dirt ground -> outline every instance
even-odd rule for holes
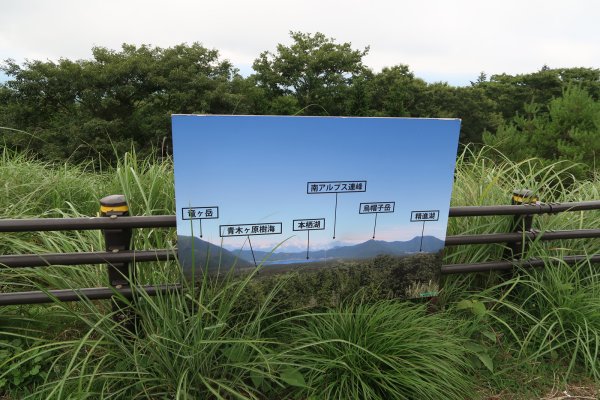
[[[501,393],[484,398],[487,400],[555,400],[596,400],[600,399],[600,387],[592,382],[579,382],[581,383],[570,384],[566,386],[562,385],[556,385],[542,397],[524,397],[521,395],[516,395],[509,393]]]

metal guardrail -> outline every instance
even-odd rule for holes
[[[441,269],[442,274],[455,274],[481,272],[494,271],[505,271],[514,269],[516,265],[527,268],[543,267],[547,261],[547,260],[533,258],[526,260],[500,261],[466,264],[447,264],[442,266]],[[593,263],[600,263],[600,255],[593,255],[589,256],[579,255],[573,256],[564,256],[559,259],[566,264],[571,265],[586,261]]]
[[[135,262],[167,261],[176,259],[176,251],[164,249],[159,250],[127,250],[113,253],[109,252],[93,252],[36,254],[28,255],[8,255],[0,256],[0,265],[12,268],[37,267],[56,265],[106,264]]]
[[[538,231],[534,230],[523,232],[467,235],[447,236],[445,240],[445,246],[467,245],[482,244],[505,243],[515,243],[522,242],[524,238],[532,241],[539,240],[543,241],[575,239],[590,238],[600,238],[600,229],[583,229],[579,230]]]
[[[36,304],[52,302],[55,299],[63,302],[78,301],[83,299],[92,300],[107,299],[112,297],[117,294],[125,298],[129,299],[133,298],[136,291],[142,290],[151,296],[159,293],[180,290],[182,285],[149,285],[140,287],[134,289],[130,287],[100,288],[67,289],[61,290],[35,291],[7,293],[1,294],[0,301],[0,305],[13,305]]]
[[[18,219],[0,220],[0,232],[22,232],[45,231],[89,230],[123,229],[142,228],[167,228],[176,226],[176,217],[173,215],[162,215],[160,216],[119,216],[111,218],[102,217],[78,218],[49,218],[27,219]]]
[[[176,228],[176,215],[159,215],[157,216],[119,216],[115,218],[98,217],[82,218],[58,218],[18,219],[0,220],[0,232],[53,231],[78,230],[92,230],[138,228]],[[457,206],[449,208],[449,217],[495,216],[512,215],[552,214],[561,212],[595,210],[600,209],[600,201],[593,201],[562,203],[551,203],[491,206]]]
[[[108,264],[110,287],[9,293],[0,293],[0,305],[28,304],[50,302],[56,299],[63,301],[76,301],[85,298],[92,300],[112,298],[117,293],[125,297],[131,297],[135,291],[123,277],[129,275],[129,262],[167,261],[176,259],[176,249],[129,250],[131,228],[176,228],[176,217],[172,215],[150,216],[128,216],[128,208],[123,195],[114,195],[101,200],[101,217],[87,218],[74,218],[20,219],[0,220],[0,232],[23,232],[79,230],[102,230],[105,236],[106,252],[52,254],[0,255],[0,266],[13,268],[38,267],[53,265]],[[513,232],[503,233],[447,236],[445,246],[490,244],[497,243],[508,244],[513,251],[509,260],[480,263],[442,265],[441,274],[449,274],[511,270],[517,265],[528,267],[539,267],[544,265],[544,261],[538,259],[520,260],[521,251],[529,241],[593,238],[600,238],[600,229],[563,230],[559,231],[536,231],[531,228],[532,215],[575,211],[600,210],[600,201],[561,203],[540,203],[527,191],[513,192],[513,205],[450,207],[449,217],[499,216],[510,215],[514,217]],[[568,264],[589,260],[593,262],[600,262],[600,255],[585,256],[565,256],[561,260]],[[178,289],[179,285],[142,286],[150,296],[162,291]]]
[[[600,201],[585,201],[583,202],[555,203],[537,203],[533,204],[527,203],[508,205],[480,206],[459,206],[450,208],[449,216],[452,217],[491,216],[512,215],[552,214],[561,212],[578,211],[595,210],[600,209]]]
[[[114,253],[100,252],[57,253],[22,255],[0,255],[0,265],[12,268],[39,267],[57,265],[104,264],[130,262],[147,262],[176,260],[177,250],[161,249],[157,250],[131,250]],[[586,229],[584,230],[556,231],[541,232],[536,231],[508,233],[448,236],[445,240],[445,246],[508,243],[520,243],[525,238],[532,241],[537,240],[545,241],[590,238],[600,238],[600,229]]]

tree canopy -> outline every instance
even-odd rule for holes
[[[257,84],[265,90],[267,97],[270,101],[281,102],[282,97],[290,96],[289,103],[297,108],[296,113],[309,113],[313,115],[343,115],[345,111],[343,107],[348,91],[355,77],[367,71],[361,60],[367,54],[369,49],[357,50],[353,49],[350,43],[337,44],[334,39],[328,38],[320,32],[313,35],[299,32],[289,32],[293,42],[289,47],[278,43],[275,54],[265,50],[254,62],[253,67]]]
[[[230,63],[219,59],[218,52],[195,43],[189,46],[181,45],[165,49],[159,47],[124,45],[119,52],[96,46],[92,50],[93,60],[28,61],[22,67],[9,59],[2,68],[10,78],[3,87],[1,102],[4,126],[14,127],[29,132],[31,136],[11,135],[20,138],[10,141],[17,145],[42,150],[47,158],[68,158],[83,159],[90,155],[100,155],[110,159],[114,153],[132,145],[147,149],[161,144],[170,134],[169,116],[173,113],[230,113],[240,100],[235,88],[235,81],[241,78]]]
[[[495,133],[485,132],[483,138],[485,143],[518,160],[530,158],[539,158],[551,161],[556,160],[567,160],[580,164],[575,170],[582,176],[589,167],[595,170],[600,166],[600,102],[596,101],[585,89],[575,85],[571,85],[564,89],[561,96],[552,99],[547,107],[532,102],[525,106],[525,113],[519,113],[510,120],[501,124]]]
[[[594,137],[598,132],[598,103],[600,95],[600,70],[589,68],[550,68],[544,65],[539,71],[519,75],[499,74],[488,77],[483,73],[467,87],[456,87],[443,82],[429,83],[415,76],[408,65],[399,63],[376,72],[365,66],[363,60],[370,48],[356,49],[348,42],[339,42],[320,33],[290,32],[291,44],[276,44],[275,51],[263,51],[253,63],[254,74],[245,77],[215,49],[209,49],[198,43],[182,44],[167,48],[124,44],[119,51],[95,46],[90,59],[47,61],[33,60],[20,64],[8,59],[0,67],[9,79],[0,85],[0,138],[6,145],[36,152],[40,158],[80,161],[91,158],[113,160],[117,154],[134,146],[141,154],[163,149],[170,141],[170,114],[179,113],[314,115],[421,117],[462,118],[461,143],[493,144],[515,159],[536,155],[551,159],[564,158],[596,165],[597,145]]]

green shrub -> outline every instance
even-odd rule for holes
[[[48,367],[50,363],[51,354],[45,351],[37,345],[21,338],[12,338],[10,339],[0,339],[0,380],[0,392],[13,390],[22,387],[27,387],[41,382],[48,377]]]
[[[594,265],[586,261],[570,267],[559,260],[548,259],[544,270],[524,270],[516,277],[510,291],[499,303],[499,309],[507,318],[519,333],[521,344],[521,358],[531,361],[549,363],[565,366],[566,378],[575,371],[582,371],[596,380],[600,381],[600,366],[598,359],[600,352],[600,273]]]
[[[335,309],[321,313],[307,313],[289,320],[288,337],[294,348],[282,354],[289,362],[300,366],[307,387],[298,389],[299,398],[320,399],[454,399],[471,398],[473,394],[468,353],[458,332],[456,321],[444,314],[426,315],[425,306],[393,301],[383,301],[369,304],[358,301],[343,304]]]

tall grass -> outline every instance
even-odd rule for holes
[[[452,206],[491,205],[509,204],[514,189],[530,189],[544,202],[574,202],[600,199],[600,180],[598,176],[593,180],[585,181],[576,181],[570,171],[573,165],[567,162],[541,163],[535,159],[513,162],[489,146],[478,150],[468,147],[458,156],[451,203]],[[593,211],[569,212],[534,216],[533,229],[542,232],[551,230],[590,229],[600,227],[600,210]],[[598,246],[595,240],[565,240],[548,242],[537,240],[530,243],[523,257],[556,258],[571,254],[597,254]],[[449,218],[447,234],[452,235],[507,232],[512,228],[512,216],[487,216],[485,217]],[[489,244],[446,247],[444,257],[444,263],[467,263],[491,261],[501,259],[507,248],[504,244]],[[498,283],[498,274],[479,274],[453,275],[445,278],[442,302],[451,301],[463,298],[466,290],[471,289],[477,291]]]
[[[3,149],[0,158],[0,176],[5,177],[0,200],[0,218],[75,217],[98,216],[100,199],[110,194],[125,194],[129,204],[131,215],[174,214],[174,196],[172,164],[168,159],[159,163],[149,158],[139,161],[134,153],[127,153],[115,168],[97,171],[90,167],[65,164],[53,164],[37,161],[26,155]],[[100,231],[84,231],[62,232],[35,232],[6,235],[0,243],[0,254],[16,254],[100,251],[104,249],[104,241]],[[105,267],[90,265],[81,266],[5,271],[0,272],[0,284],[10,282],[12,287],[16,285],[27,285],[27,278],[45,282],[48,288],[73,288],[106,285]],[[142,229],[134,231],[133,248],[174,248],[176,237],[173,229]],[[171,278],[177,278],[178,267],[175,262],[167,263],[146,263],[138,268],[137,275],[142,283],[156,282],[164,271],[171,271]]]
[[[599,247],[594,240],[534,242],[526,255],[548,259],[547,269],[520,272],[508,279],[490,273],[449,277],[444,284],[440,313],[427,316],[423,307],[394,301],[370,302],[354,300],[318,313],[299,312],[282,306],[287,285],[295,280],[280,279],[265,292],[257,293],[251,275],[241,279],[204,280],[200,287],[188,286],[181,292],[150,297],[145,295],[130,305],[140,321],[133,335],[112,319],[110,301],[0,308],[0,381],[29,373],[25,381],[16,380],[8,385],[14,398],[221,398],[226,399],[307,398],[474,398],[473,380],[501,382],[511,368],[502,362],[503,357],[516,365],[511,369],[534,374],[533,363],[557,363],[567,376],[581,371],[599,381],[598,349],[600,281],[593,265],[586,262],[572,268],[557,262],[563,254],[595,254]],[[98,211],[100,198],[114,193],[125,193],[133,215],[171,214],[175,212],[171,160],[138,159],[133,152],[125,155],[116,167],[98,171],[89,166],[44,163],[4,149],[0,155],[0,218],[94,216]],[[513,189],[528,188],[546,202],[600,200],[600,180],[574,181],[567,164],[542,165],[531,159],[517,164],[490,154],[494,149],[466,150],[458,158],[452,205],[508,204]],[[3,291],[48,288],[74,288],[107,285],[105,266],[84,266],[29,269],[0,269],[0,287]],[[0,243],[0,254],[91,251],[103,250],[103,239],[98,231],[29,233],[5,235]],[[600,227],[600,211],[589,211],[534,217],[534,228],[541,230]],[[450,218],[448,234],[505,232],[511,226],[511,217]],[[445,263],[497,260],[505,250],[502,245],[447,248]],[[180,281],[182,272],[175,262],[136,265],[139,283],[160,283]],[[139,230],[134,233],[134,248],[173,248],[176,240],[175,230]],[[41,368],[48,373],[30,375]]]
[[[573,254],[596,254],[599,248],[597,240],[533,241],[523,258],[537,257],[546,260],[544,269],[517,269],[513,275],[489,273],[445,277],[442,302],[463,315],[465,309],[470,310],[470,328],[465,331],[465,335],[472,338],[481,349],[483,355],[490,356],[497,368],[489,379],[504,383],[524,373],[534,375],[548,369],[563,379],[569,379],[576,370],[599,380],[597,356],[600,345],[597,306],[600,297],[597,267],[587,262],[574,266],[569,266],[560,261],[563,256]],[[544,202],[574,202],[600,199],[600,181],[597,176],[590,181],[576,181],[570,172],[571,165],[561,162],[543,164],[534,159],[517,162],[510,161],[489,147],[474,152],[467,148],[459,158],[451,205],[480,205],[509,204],[511,194],[514,189],[530,189]],[[600,211],[584,211],[534,216],[533,228],[539,231],[596,228],[600,225]],[[449,219],[448,234],[507,232],[511,227],[512,217],[470,217]],[[482,262],[501,258],[506,249],[504,245],[447,247],[444,262],[451,263]]]
[[[139,320],[135,332],[129,332],[112,319],[112,315],[91,302],[82,302],[86,309],[70,313],[72,317],[87,327],[79,337],[70,340],[53,342],[52,350],[61,349],[52,367],[61,366],[60,374],[51,375],[26,398],[38,399],[87,398],[113,398],[124,399],[147,398],[175,398],[256,399],[261,398],[259,387],[252,382],[259,380],[281,386],[280,367],[272,352],[276,343],[264,333],[271,317],[271,305],[275,292],[254,313],[238,314],[231,311],[252,275],[244,280],[228,280],[218,285],[203,284],[201,290],[186,290],[184,294],[173,292],[151,297],[142,292],[135,304],[130,304]]]
[[[465,206],[510,204],[513,190],[528,189],[534,192],[543,203],[600,200],[600,180],[586,181],[575,181],[571,173],[572,163],[559,161],[551,164],[543,164],[535,159],[513,162],[488,146],[476,151],[468,147],[458,157],[451,206]],[[538,215],[534,217],[534,228],[540,231],[549,230],[591,228],[600,226],[600,211],[585,211],[585,212]],[[448,235],[506,232],[511,229],[512,219],[506,216],[490,217],[449,218]],[[505,247],[501,245],[447,247],[445,254],[445,262],[452,263],[480,262],[500,259]],[[574,253],[586,250],[594,250],[594,242],[587,240],[553,243],[548,245],[540,241],[531,246],[533,256],[540,248],[545,253],[559,247],[560,251],[554,254],[561,255],[564,249],[572,249]]]
[[[571,267],[559,259],[548,258],[544,270],[520,270],[515,277],[477,295],[479,299],[489,305],[494,311],[499,322],[511,330],[512,339],[519,344],[519,358],[527,363],[537,363],[554,365],[562,368],[562,375],[567,378],[574,372],[582,372],[600,382],[600,365],[598,359],[600,352],[600,270],[587,260]]]
[[[447,314],[426,315],[425,306],[389,301],[367,304],[355,300],[323,313],[307,313],[294,318],[287,328],[288,340],[294,344],[294,348],[284,354],[304,367],[307,387],[302,391],[302,398],[319,399],[457,399],[471,398],[473,394],[473,383],[470,377],[470,366],[464,340],[460,338],[461,325]]]
[[[121,193],[127,196],[132,215],[174,214],[174,195],[172,162],[168,159],[157,161],[150,158],[139,160],[134,152],[125,154],[116,167],[98,171],[91,167],[53,164],[36,161],[24,154],[18,154],[4,148],[0,156],[0,174],[4,181],[0,198],[0,218],[92,216],[98,213],[99,199],[109,194]],[[451,205],[478,205],[509,204],[513,189],[529,188],[545,202],[560,202],[594,200],[600,198],[600,180],[578,181],[568,186],[562,182],[573,182],[570,163],[557,162],[543,165],[533,159],[516,163],[508,160],[498,161],[502,156],[489,147],[479,150],[468,147],[458,157]],[[52,233],[12,235],[0,244],[0,253],[21,253],[30,248],[37,252],[56,251],[70,245],[86,251],[100,248],[102,242],[98,232],[82,232],[74,236],[61,232]],[[534,228],[541,230],[572,229],[600,226],[600,211],[587,211],[534,217]],[[490,217],[450,218],[447,234],[493,233],[505,231],[511,227],[511,217]],[[505,249],[501,244],[480,246],[462,246],[446,249],[445,262],[451,263],[483,261],[498,259]],[[175,244],[174,230],[136,230],[135,244],[136,248],[171,247]],[[567,249],[576,252],[595,250],[593,240],[546,244],[540,241],[531,246],[533,256],[540,249],[560,255]]]

